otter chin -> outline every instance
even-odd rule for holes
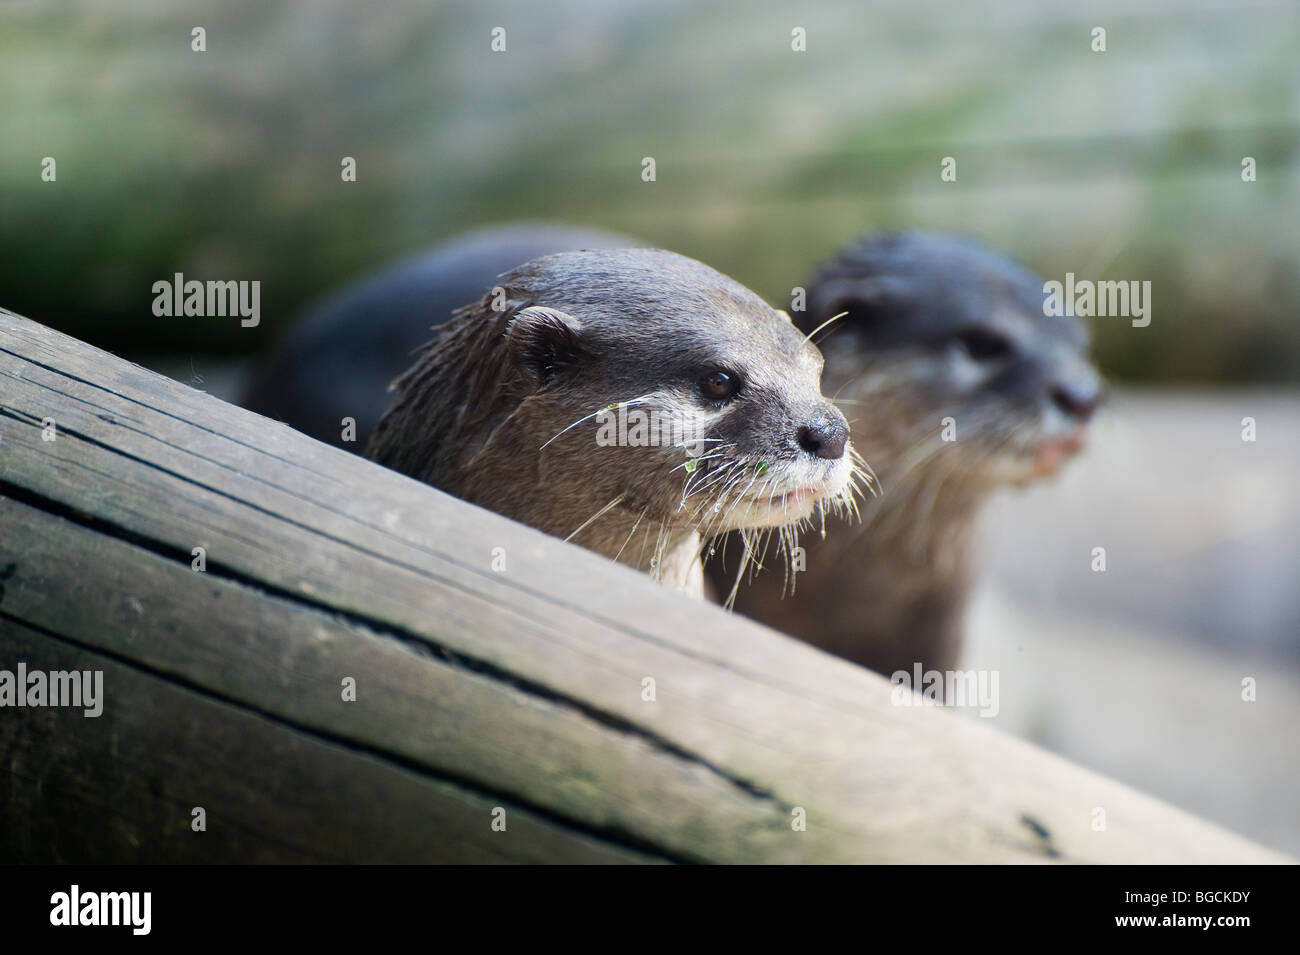
[[[887,674],[921,665],[926,669],[950,669],[958,662],[967,594],[976,572],[973,530],[981,505],[1000,488],[1026,486],[1057,474],[1086,444],[1088,424],[1102,397],[1099,377],[1088,357],[1088,332],[1079,319],[1044,315],[1042,279],[974,240],[956,236],[910,233],[869,237],[844,247],[807,282],[809,308],[795,319],[808,332],[832,322],[817,338],[825,359],[823,386],[844,411],[879,480],[879,495],[864,503],[861,523],[833,527],[825,540],[812,539],[805,550],[806,570],[792,575],[762,567],[766,554],[759,552],[751,584],[735,593],[736,610],[846,658]],[[731,588],[736,565],[724,551],[718,568],[709,568],[715,589]]]
[[[866,478],[851,445],[846,417],[819,390],[823,356],[788,319],[738,283],[692,259],[655,249],[614,249],[545,255],[502,275],[494,291],[457,311],[394,386],[395,401],[379,423],[366,453],[379,463],[646,572],[670,586],[699,596],[702,592],[701,550],[705,541],[731,530],[750,537],[776,531],[789,541],[818,514],[851,512]]]
[[[1083,450],[1086,444],[1086,430],[1080,429],[1069,436],[1041,443],[1032,453],[1034,467],[1031,475],[1027,478],[1026,482],[1037,478],[1054,476],[1068,460]]]
[[[837,473],[816,484],[790,487],[786,490],[772,489],[756,495],[745,496],[742,500],[744,504],[743,520],[752,527],[769,527],[810,518],[816,509],[829,500],[834,502],[840,499],[848,484],[848,472],[841,467]]]

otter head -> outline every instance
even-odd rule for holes
[[[1102,395],[1098,376],[1087,355],[1088,333],[1078,319],[1045,316],[1042,281],[1024,268],[972,240],[948,235],[904,233],[866,239],[846,248],[820,269],[810,289],[805,325],[809,330],[843,312],[820,344],[826,356],[826,391],[841,401],[889,496],[891,485],[939,472],[949,490],[987,491],[1001,484],[1022,484],[1051,473],[1082,447],[1088,422]]]
[[[822,357],[788,319],[744,287],[694,260],[656,249],[621,249],[557,254],[534,260],[502,276],[497,290],[459,313],[398,384],[399,399],[381,424],[370,454],[388,465],[547,531],[636,565],[651,568],[686,534],[698,540],[727,530],[794,525],[810,517],[820,505],[851,506],[856,471],[845,417],[819,391]]]

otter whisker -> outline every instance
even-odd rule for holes
[[[795,552],[798,546],[798,528],[796,524],[792,523],[781,527],[780,532],[781,543],[785,557],[782,597],[787,593],[787,588],[790,595],[794,595],[796,584],[796,578],[793,563]]]
[[[713,520],[711,526],[720,526],[731,513],[731,508],[724,514],[718,514]],[[738,474],[737,482],[743,479],[745,473],[742,469]],[[733,509],[740,501],[741,497],[738,497],[736,502],[732,506]],[[770,485],[771,479],[765,482],[764,487]],[[760,475],[755,475],[754,481]],[[751,487],[753,482],[751,479]]]
[[[811,342],[812,337],[820,331],[839,319],[844,317],[849,314],[847,310],[834,315],[819,325],[805,337],[804,342],[806,344]]]
[[[706,491],[718,482],[726,479],[728,471],[734,466],[734,462],[727,462],[705,475],[701,474],[694,475],[685,482],[678,510],[684,506],[688,497]],[[692,481],[701,486],[692,488]]]
[[[744,548],[741,558],[740,565],[736,578],[724,604],[725,609],[730,610],[734,609],[735,600],[752,552],[751,529],[742,529],[740,535]]]
[[[721,466],[713,469],[709,472],[706,478],[702,478],[700,486],[683,494],[683,501],[689,496],[709,490],[730,477],[728,472],[739,463],[735,461],[729,461]]]
[[[558,438],[584,422],[616,409],[629,406],[643,402],[655,396],[655,391],[638,397],[618,402],[599,409],[578,419],[558,432],[545,442],[538,450],[543,450]]]
[[[725,454],[719,453],[720,454],[707,455],[689,459],[673,468],[670,474],[675,471],[681,469],[686,469],[688,463],[695,462],[698,468],[698,462],[721,458]],[[695,473],[693,469],[686,473]]]
[[[670,537],[670,528],[667,520],[661,520],[660,527],[656,540],[654,555],[651,560],[652,578],[661,581],[663,573],[663,559]]]
[[[640,513],[633,525],[627,537],[613,557],[613,561],[617,563],[623,551],[632,539],[643,518],[650,508],[648,504]]]
[[[579,533],[624,500],[626,494],[620,494],[612,500],[585,521],[574,531],[564,538],[565,541],[570,541]]]
[[[862,475],[866,481],[867,486],[873,496],[878,496],[879,481],[874,470],[866,459],[856,449],[850,444],[849,449],[851,457],[851,462],[854,466],[850,476]]]
[[[715,492],[705,499],[701,506],[702,508],[712,504],[712,512],[716,514],[721,513],[721,507],[731,492],[739,483],[745,479],[746,471],[741,467],[737,466],[726,478]]]
[[[764,568],[768,551],[771,545],[771,541],[774,531],[779,532],[780,528],[773,528],[769,527],[757,532],[758,543],[755,549],[756,556],[749,567],[748,579],[752,581],[756,573],[761,572]]]
[[[761,475],[756,473],[747,486],[737,495],[735,500],[725,513],[724,519],[729,519],[731,514],[740,503],[744,500],[746,495]]]

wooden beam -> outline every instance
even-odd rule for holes
[[[778,634],[666,590],[633,572],[0,309],[0,668],[102,670],[105,706],[97,719],[70,708],[0,708],[0,858],[17,861],[1025,862],[1258,862],[1287,860],[1210,824],[946,710],[892,705],[889,682]],[[194,808],[206,811],[207,831],[192,831]],[[343,700],[344,680],[355,680],[356,701]],[[195,548],[203,548],[206,570],[193,570]],[[1106,829],[1093,829],[1096,808],[1105,809]]]

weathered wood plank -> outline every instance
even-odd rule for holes
[[[15,565],[0,610],[8,626],[32,628],[144,672],[164,690],[203,694],[327,746],[346,745],[379,763],[516,804],[615,853],[700,861],[1280,861],[1280,857],[1113,782],[941,710],[892,706],[887,681],[711,607],[687,600],[599,557],[469,505],[8,313],[0,312],[0,495],[0,566]],[[337,703],[342,674],[359,678],[358,702]],[[807,832],[792,831],[789,812],[798,805],[808,813]],[[207,573],[189,569],[194,546],[207,549]],[[1107,831],[1092,831],[1092,809],[1107,809]],[[505,548],[507,572],[491,570],[493,547]],[[54,418],[59,437],[42,441],[44,418]],[[656,701],[641,697],[645,677],[656,680]]]
[[[273,697],[276,720],[420,770],[449,776],[485,795],[530,794],[528,802],[634,841],[637,831],[664,831],[663,845],[679,859],[695,859],[701,848],[695,826],[707,831],[711,851],[724,858],[766,828],[781,844],[771,848],[775,857],[796,851],[783,812],[705,767],[563,703],[523,692],[509,683],[438,658],[421,646],[219,576],[196,574],[190,567],[11,499],[0,500],[0,521],[8,539],[25,541],[19,572],[8,582],[0,613],[97,649],[259,713]],[[340,700],[344,677],[355,679],[359,693],[354,704]],[[11,559],[0,544],[0,564]]]
[[[478,862],[517,861],[585,863],[651,861],[649,857],[539,817],[507,801],[505,832],[490,831],[491,810],[502,800],[404,769],[368,753],[325,741],[239,706],[230,705],[5,619],[0,621],[0,655],[50,669],[98,669],[112,690],[103,716],[86,719],[79,710],[23,708],[0,719],[0,750],[5,756],[5,773],[0,778],[0,809],[7,824],[0,828],[0,860],[96,863],[137,862]],[[191,830],[194,807],[206,810],[206,832]]]

